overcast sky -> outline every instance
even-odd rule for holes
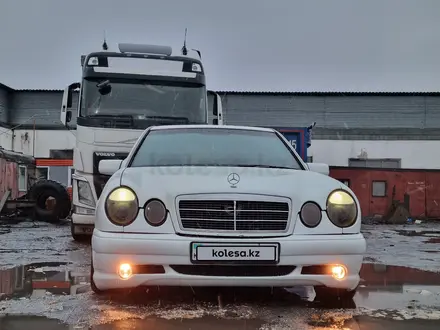
[[[183,43],[184,28],[188,28],[188,47],[201,49],[207,75],[208,87],[215,90],[347,91],[440,91],[440,0],[221,0],[74,0],[0,0],[0,82],[15,88],[46,88],[61,89],[71,82],[80,80],[80,55],[100,49],[105,29],[111,49],[115,49],[118,42],[161,44],[170,45],[178,51]]]

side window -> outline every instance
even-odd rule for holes
[[[373,181],[372,184],[372,196],[375,197],[385,197],[386,195],[387,186],[387,182],[385,181]]]
[[[27,167],[23,165],[19,165],[19,173],[18,188],[20,192],[27,191]]]
[[[36,172],[36,179],[39,180],[48,180],[49,178],[49,167],[37,167]]]

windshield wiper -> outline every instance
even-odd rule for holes
[[[187,124],[191,123],[187,117],[168,116],[144,116],[144,119],[162,120],[176,121],[183,122]]]
[[[284,169],[297,170],[296,168],[281,166],[270,165],[252,164],[243,164],[239,165],[232,165],[230,166],[239,167],[252,167],[267,168],[271,168],[276,169],[274,168],[280,169]]]
[[[122,114],[94,114],[86,116],[86,118],[95,118],[93,117],[102,118],[124,118],[133,119],[133,117],[132,115]]]

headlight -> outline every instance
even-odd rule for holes
[[[322,211],[321,209],[316,203],[312,202],[306,202],[302,207],[300,213],[300,218],[302,222],[306,227],[311,228],[318,226],[321,221],[322,215]]]
[[[163,203],[160,200],[156,199],[152,199],[145,204],[144,215],[147,222],[152,226],[158,226],[162,225],[165,221],[167,217],[167,210]]]
[[[130,188],[126,187],[118,187],[111,192],[108,196],[105,203],[105,208],[106,214],[109,220],[116,225],[121,226],[126,226],[134,221],[138,213],[139,208],[137,196]]]
[[[358,213],[357,205],[354,199],[348,192],[341,190],[337,190],[330,194],[327,200],[327,214],[331,222],[337,226],[343,228],[351,226],[355,223]]]
[[[78,201],[83,204],[93,207],[95,207],[95,202],[92,191],[90,185],[87,181],[83,181],[77,180],[77,184],[78,192],[77,191],[78,197]]]

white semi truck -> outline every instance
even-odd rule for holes
[[[223,121],[220,95],[206,89],[204,69],[201,60],[200,52],[195,51],[191,56],[184,45],[181,55],[173,55],[171,47],[165,46],[130,44],[119,44],[119,52],[104,51],[94,52],[82,57],[82,81],[68,86],[64,92],[61,110],[61,122],[67,126],[72,119],[73,90],[79,89],[79,94],[76,123],[76,143],[73,154],[73,203],[71,227],[72,237],[76,240],[84,240],[93,233],[95,214],[95,205],[109,177],[98,172],[99,162],[103,159],[124,159],[143,130],[150,126],[184,124],[204,124],[209,123],[221,125]],[[213,115],[211,122],[207,117],[210,111]]]

